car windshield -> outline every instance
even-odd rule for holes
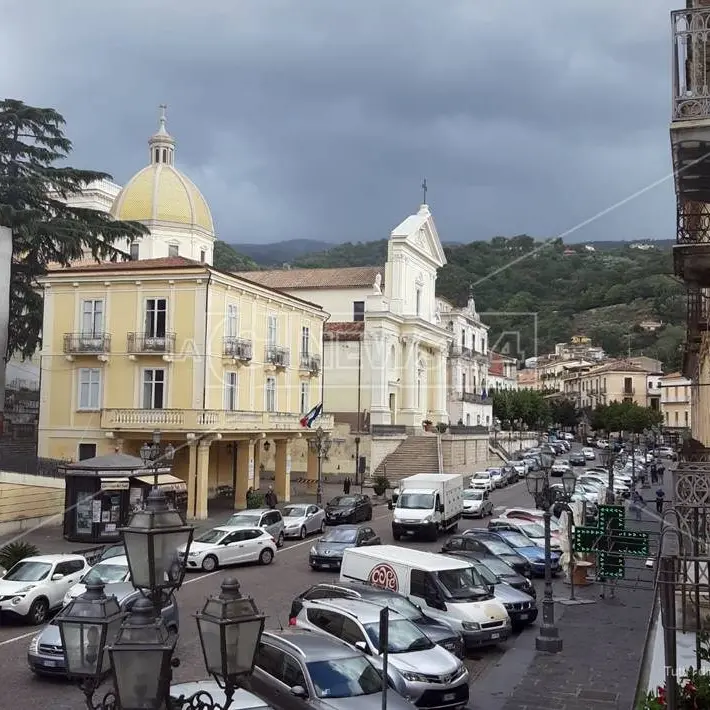
[[[317,696],[321,698],[346,698],[379,693],[382,689],[382,676],[364,656],[354,656],[347,658],[341,658],[328,661],[321,661],[308,663],[307,668]]]
[[[298,518],[305,517],[306,515],[307,508],[300,506],[288,506],[283,509],[282,513],[283,517],[291,517]]]
[[[432,648],[434,644],[409,620],[402,619],[400,620],[390,620],[388,624],[388,651],[391,653],[404,653],[424,650]],[[380,623],[369,623],[364,626],[366,632],[375,648],[379,648],[379,641]]]
[[[486,590],[482,588],[485,584],[479,572],[473,567],[465,567],[461,568],[440,571],[435,574],[450,599],[457,600],[479,599],[481,595],[486,593]]]
[[[332,499],[329,503],[330,506],[339,507],[351,507],[356,505],[357,501],[356,497],[350,496],[340,496]]]
[[[228,521],[228,525],[258,527],[261,519],[260,515],[253,515],[240,513],[232,516]]]
[[[493,575],[502,577],[511,576],[514,574],[514,570],[506,563],[504,561],[497,558],[486,558],[481,564],[490,571]]]
[[[533,546],[531,539],[522,534],[513,532],[508,532],[506,531],[504,535],[505,539],[512,547],[517,548],[522,548],[529,547]]]
[[[540,538],[544,537],[544,528],[540,525],[536,523],[526,523],[524,522],[519,524],[520,529],[523,533],[529,537],[534,538]]]
[[[99,583],[109,584],[111,583],[122,582],[130,570],[127,565],[120,565],[108,563],[99,563],[90,569],[81,581],[84,585]]]
[[[492,554],[499,555],[510,555],[511,551],[510,547],[503,542],[496,540],[489,540],[487,539],[482,541],[485,546]]]
[[[476,479],[478,479],[482,480],[490,478],[490,474],[488,472],[484,472],[482,473],[476,473],[474,477]]]
[[[217,529],[212,529],[203,533],[199,536],[195,538],[195,542],[206,543],[217,543],[221,538],[225,536],[225,531]]]
[[[483,500],[483,492],[479,491],[471,490],[464,490],[464,498],[472,500]]]
[[[407,493],[405,492],[400,495],[397,501],[397,507],[407,509],[430,510],[433,508],[434,502],[434,498],[433,494],[425,493]]]
[[[357,531],[353,529],[336,528],[329,531],[326,535],[321,538],[321,541],[325,543],[353,543],[356,541]]]
[[[104,550],[101,554],[100,559],[103,560],[109,559],[118,556],[122,556],[126,554],[125,547],[121,544],[119,545],[113,545],[106,548]]]
[[[41,581],[47,577],[52,567],[49,563],[30,561],[20,561],[3,577],[2,581],[33,582]]]
[[[495,585],[501,582],[500,578],[495,574],[487,567],[483,563],[474,562],[474,567],[476,571],[480,576],[485,583],[491,585]]]

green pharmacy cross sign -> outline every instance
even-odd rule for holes
[[[649,537],[648,533],[629,530],[625,529],[625,510],[623,506],[601,505],[599,509],[597,527],[576,527],[574,531],[574,551],[597,554],[597,566],[600,576],[607,578],[623,578],[625,573],[625,556],[642,557],[649,557]]]

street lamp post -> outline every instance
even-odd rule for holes
[[[329,435],[324,431],[322,427],[317,428],[315,436],[308,440],[308,444],[311,450],[317,457],[318,462],[317,481],[317,503],[320,507],[322,503],[323,486],[322,483],[322,459],[327,456],[331,446],[332,441]]]
[[[105,597],[102,585],[90,585],[87,591],[67,606],[57,618],[64,645],[65,662],[70,677],[80,682],[88,710],[228,710],[241,679],[251,674],[265,619],[258,611],[252,599],[240,596],[237,579],[225,579],[219,594],[210,597],[196,619],[206,669],[225,694],[225,702],[220,706],[207,691],[200,691],[192,696],[175,698],[170,695],[172,669],[180,663],[174,656],[178,636],[167,629],[157,601],[166,599],[181,587],[194,528],[183,524],[180,514],[171,508],[160,489],[156,487],[151,490],[144,510],[135,511],[127,527],[121,529],[133,585],[144,595],[137,600],[127,617],[121,612],[114,597]],[[113,688],[96,704],[93,699],[95,692],[110,672],[113,678]]]
[[[354,440],[355,446],[355,484],[357,485],[359,481],[360,488],[362,493],[363,482],[363,478],[361,478],[360,465],[360,446],[361,440],[359,436],[356,436]],[[364,471],[362,475],[364,478]]]
[[[168,443],[165,447],[161,447],[161,434],[160,430],[153,430],[151,443],[146,442],[140,448],[140,456],[144,464],[153,468],[154,486],[158,486],[158,473],[161,465],[171,465],[175,454],[175,448],[172,444]]]
[[[554,457],[548,454],[543,454],[543,470],[529,474],[526,480],[528,491],[534,498],[536,506],[543,510],[545,550],[545,583],[543,603],[543,621],[536,639],[536,650],[552,653],[560,653],[563,644],[555,623],[551,563],[551,507],[561,498],[556,490],[551,487],[550,480],[550,471]],[[564,498],[569,499],[574,492],[576,481],[574,474],[568,472],[562,475]]]
[[[609,447],[600,451],[600,458],[602,465],[606,467],[608,472],[608,478],[606,498],[606,505],[612,505],[615,503],[614,484],[614,466],[616,457],[613,452],[610,445]]]

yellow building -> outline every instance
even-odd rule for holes
[[[235,507],[243,507],[248,485],[257,485],[262,452],[274,443],[275,490],[280,500],[290,499],[290,443],[311,431],[300,424],[301,415],[321,402],[321,349],[323,325],[328,315],[317,305],[179,256],[126,262],[85,265],[50,272],[39,281],[44,290],[44,312],[39,440],[39,456],[75,460],[121,451],[136,455],[157,429],[163,443],[177,447],[173,472],[188,483],[188,517],[206,518],[208,493],[219,485],[235,486]],[[316,478],[317,461],[308,453],[307,477]],[[327,429],[333,427],[330,417],[322,417],[317,423]]]
[[[692,418],[691,414],[692,408],[691,380],[684,376],[679,371],[663,376],[661,380],[661,409],[663,416],[663,423],[665,427],[687,429],[691,427]]]

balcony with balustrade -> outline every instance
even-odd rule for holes
[[[321,356],[312,354],[313,353],[302,352],[300,355],[300,364],[299,368],[301,372],[310,376],[314,377],[319,375],[321,371]]]
[[[126,347],[129,357],[133,357],[141,355],[146,356],[156,355],[161,356],[169,356],[175,353],[176,334],[168,332],[158,335],[134,332],[127,333],[127,345]]]
[[[266,346],[264,361],[266,365],[276,369],[285,369],[289,367],[290,363],[290,352],[289,348],[277,346]]]
[[[249,363],[253,357],[253,348],[252,341],[247,339],[228,336],[223,339],[223,358],[240,363]]]
[[[93,356],[102,359],[110,353],[111,345],[111,335],[103,332],[87,333],[80,332],[78,333],[65,333],[63,339],[63,351],[68,360],[73,360],[77,357],[88,356]]]

